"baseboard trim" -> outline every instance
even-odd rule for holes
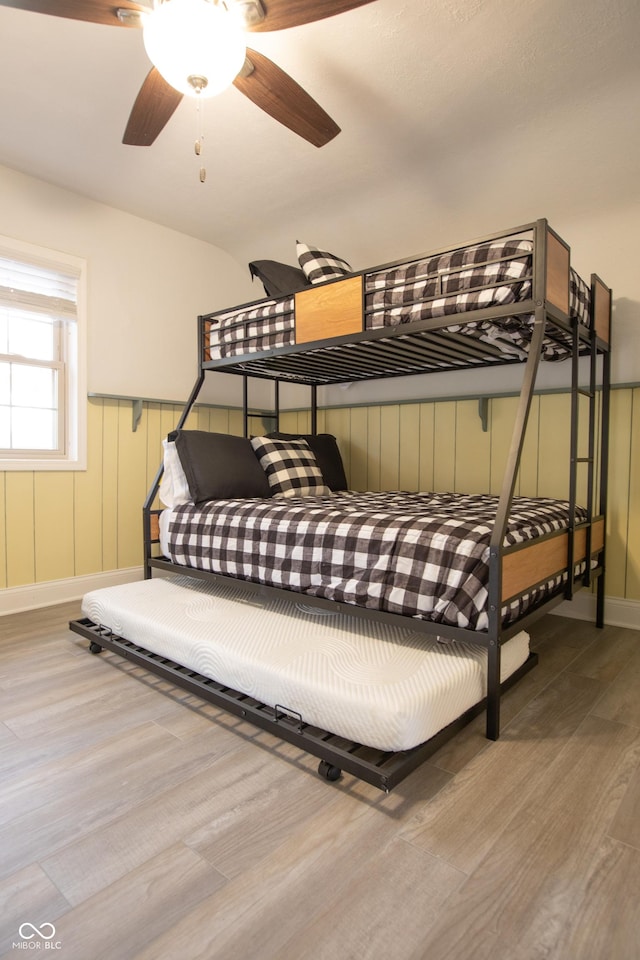
[[[104,572],[61,580],[51,581],[9,588],[0,591],[0,616],[12,614],[77,600],[91,590],[140,580],[144,577],[142,566]]]
[[[605,597],[604,621],[608,625],[640,630],[640,602],[616,597]],[[594,621],[596,614],[596,598],[594,594],[582,590],[570,601],[566,601],[554,608],[552,614],[583,620]]]

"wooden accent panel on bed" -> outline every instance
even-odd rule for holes
[[[212,325],[212,321],[205,319],[203,327],[203,336],[204,340],[203,347],[203,360],[206,362],[211,360],[210,339]]]
[[[159,513],[151,513],[150,518],[150,534],[152,542],[158,542],[160,537],[159,517]]]
[[[505,555],[503,562],[502,597],[503,602],[521,593],[531,586],[550,578],[567,568],[568,531],[561,531],[556,535]],[[586,548],[587,528],[581,528],[575,532],[574,547],[574,562],[577,563],[586,558]],[[598,519],[592,523],[591,553],[599,552],[604,543],[604,519]]]
[[[295,294],[295,340],[297,344],[308,343],[363,331],[363,277],[357,276],[332,283],[324,284]]]
[[[592,277],[592,295],[594,307],[594,314],[593,318],[594,328],[599,339],[608,344],[610,343],[611,305],[611,290],[594,274]]]
[[[546,300],[561,310],[565,314],[569,313],[570,260],[569,249],[551,231],[547,229],[546,284]]]

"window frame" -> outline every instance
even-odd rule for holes
[[[2,359],[34,366],[42,365],[50,369],[58,369],[58,413],[58,449],[53,451],[20,449],[13,451],[0,447],[0,471],[87,470],[87,444],[86,430],[87,416],[87,351],[86,322],[86,281],[87,263],[85,259],[0,235],[0,255],[46,269],[72,273],[77,276],[76,320],[61,318],[57,321],[60,356],[56,361],[40,361],[14,355],[2,355]]]

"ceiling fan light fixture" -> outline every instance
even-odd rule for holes
[[[229,87],[243,66],[246,54],[245,36],[239,24],[223,6],[210,0],[164,0],[157,3],[154,9],[145,19],[143,30],[144,45],[149,58],[165,80],[179,92],[192,96],[211,97]],[[199,79],[199,83],[193,84],[194,77]]]

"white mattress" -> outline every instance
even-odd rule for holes
[[[131,641],[272,706],[279,705],[301,714],[304,721],[363,744],[389,751],[405,750],[429,739],[486,695],[486,650],[460,642],[444,643],[419,633],[337,613],[314,610],[301,603],[250,596],[231,586],[214,584],[182,576],[154,579],[96,590],[85,595],[82,606],[84,615]],[[528,658],[529,636],[522,631],[502,647],[502,678],[508,677]]]

